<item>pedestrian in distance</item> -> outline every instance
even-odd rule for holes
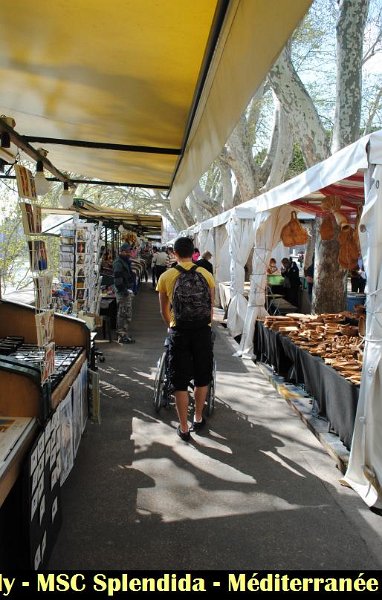
[[[199,259],[200,257],[200,253],[198,249],[199,248],[194,248],[194,250],[192,256],[192,261],[196,263]]]
[[[118,343],[125,344],[135,343],[135,340],[129,336],[129,328],[132,318],[132,307],[134,294],[135,278],[134,274],[131,268],[130,257],[131,247],[128,243],[124,243],[120,248],[118,256],[113,263],[113,268],[114,286],[118,308],[117,315],[117,327]]]
[[[158,281],[161,274],[165,272],[169,264],[169,257],[166,250],[166,246],[162,246],[153,256],[152,262],[152,266],[155,271],[155,276]]]
[[[152,250],[151,265],[152,283],[152,287],[154,291],[155,289],[157,280],[156,271],[156,262],[155,257],[158,252],[158,248],[154,245]]]
[[[210,260],[212,258],[212,254],[208,251],[207,251],[202,254],[202,256],[196,262],[197,265],[202,267],[209,271],[212,275],[213,273],[213,266]]]
[[[213,350],[211,325],[213,317],[214,294],[215,282],[210,272],[192,262],[192,257],[194,249],[192,239],[182,236],[175,241],[174,250],[178,265],[169,269],[160,276],[157,286],[161,316],[168,328],[169,348],[169,374],[171,386],[174,392],[179,423],[177,431],[180,438],[185,441],[190,441],[190,431],[199,432],[206,424],[203,414],[203,410],[213,372]],[[188,387],[192,378],[194,382],[194,392],[195,408],[191,431],[188,424],[188,406],[189,402]]]
[[[299,269],[295,261],[290,258],[286,257],[282,259],[281,274],[284,278],[285,299],[288,301],[298,309],[300,302],[299,296],[301,287],[301,281],[299,275]]]

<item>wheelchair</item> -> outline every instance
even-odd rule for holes
[[[159,413],[162,408],[169,408],[175,405],[175,398],[172,393],[168,373],[168,368],[169,340],[166,338],[164,345],[165,349],[158,361],[155,379],[154,383],[153,402],[155,412]],[[208,417],[213,414],[215,406],[216,369],[215,358],[213,361],[213,369],[212,378],[209,384],[204,411]],[[190,406],[192,407],[194,403],[193,393],[194,385],[192,380],[189,385]]]

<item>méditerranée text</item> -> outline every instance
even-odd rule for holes
[[[100,592],[109,597],[125,592],[208,592],[212,591],[231,592],[358,592],[366,591],[375,592],[381,590],[379,573],[368,574],[364,572],[338,573],[290,573],[260,572],[248,573],[215,571],[199,573],[192,572],[186,573],[162,572],[146,575],[134,573],[115,572],[109,573],[49,573],[33,573],[30,578],[10,577],[0,573],[0,596],[8,597],[23,589],[27,592],[33,591],[38,593],[61,592],[85,592],[96,595]]]

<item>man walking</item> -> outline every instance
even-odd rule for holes
[[[159,280],[160,275],[165,272],[169,264],[169,257],[166,251],[166,247],[162,247],[153,257],[152,264],[157,280]]]
[[[213,370],[213,356],[211,323],[213,318],[214,290],[215,285],[213,276],[205,269],[194,264],[191,259],[194,250],[193,241],[185,236],[175,241],[174,248],[177,264],[162,274],[157,285],[161,315],[168,328],[169,338],[169,370],[170,382],[175,394],[176,404],[179,421],[177,432],[180,438],[185,441],[190,441],[190,430],[188,426],[188,386],[191,380],[194,380],[195,409],[192,430],[198,432],[205,424],[203,411]]]
[[[114,287],[116,294],[116,299],[118,307],[117,318],[117,328],[118,342],[122,344],[130,344],[136,342],[128,334],[129,325],[132,319],[132,305],[134,294],[135,277],[131,269],[130,258],[131,247],[128,243],[124,243],[120,248],[119,255],[115,260],[113,264]]]
[[[212,254],[208,251],[207,251],[202,254],[202,257],[197,260],[196,264],[204,268],[212,274],[213,274],[213,266],[210,260],[212,258]]]

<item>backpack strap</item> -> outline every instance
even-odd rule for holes
[[[173,267],[174,268],[180,272],[180,273],[185,272],[189,272],[197,269],[197,265],[193,265],[190,269],[186,269],[181,266],[181,265],[178,264]]]

